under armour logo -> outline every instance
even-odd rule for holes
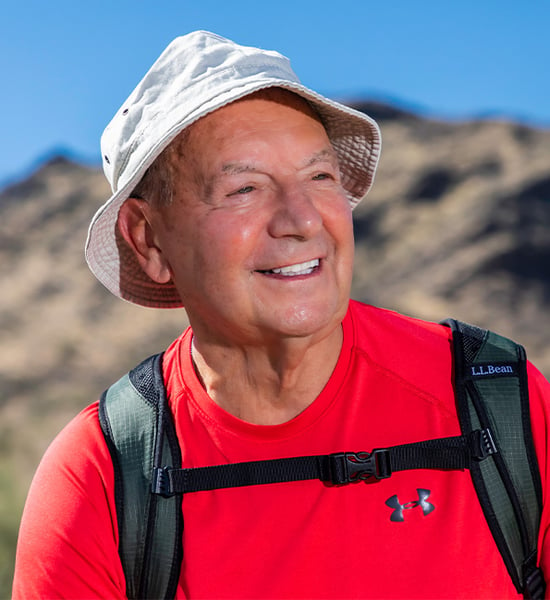
[[[386,505],[395,510],[393,512],[389,519],[394,522],[404,522],[404,510],[408,510],[421,507],[425,517],[427,515],[435,509],[434,505],[427,501],[431,493],[431,490],[421,489],[417,488],[418,500],[414,500],[403,504],[400,503],[397,495],[392,496],[386,501]]]

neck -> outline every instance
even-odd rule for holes
[[[309,339],[297,338],[281,340],[276,348],[253,347],[222,347],[194,340],[192,347],[193,362],[198,376],[207,393],[224,410],[245,421],[261,425],[274,425],[289,421],[308,407],[320,393],[329,379],[337,363],[343,339],[341,326],[337,326],[327,337],[312,343]]]

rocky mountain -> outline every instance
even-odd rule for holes
[[[374,189],[355,212],[357,251],[353,297],[423,318],[437,320],[451,316],[501,331],[524,344],[531,359],[550,377],[549,309],[550,303],[550,131],[502,120],[475,120],[464,122],[444,122],[425,119],[385,105],[354,103],[380,121],[383,137],[382,158]],[[71,416],[97,397],[106,386],[148,354],[161,350],[186,324],[185,312],[147,310],[116,300],[96,282],[84,263],[83,246],[90,218],[110,192],[101,172],[58,157],[46,163],[28,178],[0,191],[0,274],[2,282],[0,314],[0,495],[6,499],[4,512],[0,508],[0,538],[13,542],[22,499],[36,464],[50,440]]]
[[[356,216],[357,250],[355,296],[429,320],[438,320],[451,315],[504,333],[524,344],[530,356],[547,376],[550,372],[550,345],[547,339],[550,302],[550,131],[533,129],[517,123],[500,121],[477,121],[454,123],[429,121],[405,114],[394,114],[381,121],[384,144],[379,174],[372,193],[359,207]]]

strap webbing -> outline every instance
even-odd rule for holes
[[[470,468],[473,460],[481,460],[496,451],[489,430],[477,430],[468,435],[429,440],[365,452],[351,452],[236,463],[203,467],[178,469],[167,467],[155,469],[153,477],[153,492],[167,497],[176,494],[211,490],[215,489],[318,479],[328,484],[339,485],[361,481],[385,479],[394,472],[411,469],[437,469],[452,470]]]

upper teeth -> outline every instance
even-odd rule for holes
[[[306,262],[279,268],[275,268],[270,271],[276,274],[281,274],[287,276],[303,275],[311,273],[315,267],[319,266],[319,259],[315,259]]]

